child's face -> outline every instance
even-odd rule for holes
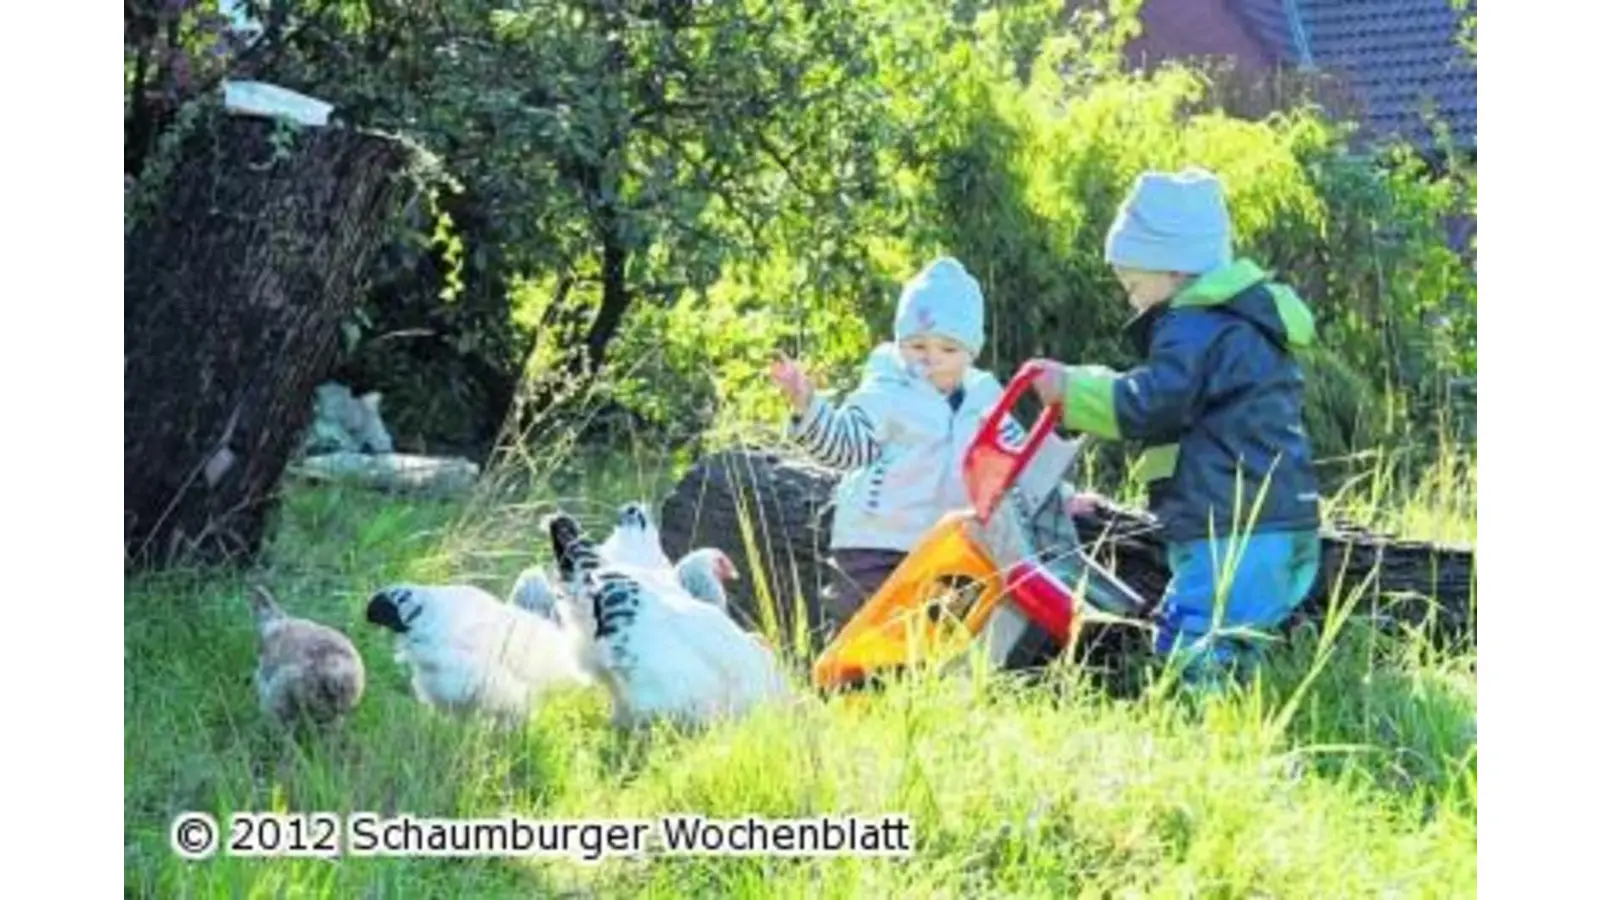
[[[948,394],[960,384],[971,361],[971,355],[961,343],[950,338],[934,335],[917,335],[900,342],[901,353],[907,363],[918,369],[927,380],[943,393]]]
[[[1189,278],[1179,273],[1152,271],[1115,267],[1115,274],[1127,294],[1129,304],[1135,311],[1142,312],[1171,298],[1188,282]]]

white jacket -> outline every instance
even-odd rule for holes
[[[924,378],[912,374],[894,343],[883,343],[870,354],[860,386],[838,405],[815,395],[805,414],[790,420],[790,435],[825,465],[848,470],[836,489],[831,548],[864,548],[909,551],[945,513],[972,506],[961,473],[961,461],[985,416],[1001,398],[1004,386],[989,372],[970,366],[962,384],[964,395],[958,410],[953,410],[948,399]],[[1001,437],[1013,445],[1026,437],[1020,425],[1008,415]],[[1022,498],[1032,510],[1040,498]]]

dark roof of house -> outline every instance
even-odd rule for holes
[[[1364,105],[1368,138],[1394,135],[1426,147],[1435,144],[1424,112],[1430,110],[1448,126],[1453,141],[1462,148],[1475,150],[1477,118],[1476,59],[1460,42],[1463,16],[1475,12],[1475,0],[1469,0],[1466,13],[1456,10],[1450,0],[1232,0],[1234,8],[1260,41],[1288,65],[1309,64],[1318,70],[1343,75]]]

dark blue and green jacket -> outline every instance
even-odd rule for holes
[[[1312,529],[1320,524],[1319,497],[1303,415],[1303,375],[1294,353],[1310,345],[1314,335],[1313,314],[1294,291],[1248,260],[1241,260],[1194,281],[1168,301],[1151,308],[1130,322],[1129,332],[1146,361],[1124,374],[1092,369],[1069,369],[1063,411],[1065,427],[1106,438],[1140,441],[1146,448],[1133,470],[1134,477],[1147,484],[1150,505],[1168,542],[1226,537],[1233,534]]]

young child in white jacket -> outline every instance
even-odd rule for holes
[[[870,353],[860,385],[839,404],[818,396],[800,364],[783,356],[773,364],[771,374],[794,409],[789,434],[822,463],[847,471],[837,488],[831,540],[833,582],[821,600],[832,630],[845,623],[876,590],[945,513],[971,506],[961,472],[962,459],[983,420],[999,400],[1005,387],[991,374],[972,364],[984,343],[984,297],[977,282],[956,259],[941,257],[929,264],[903,287],[894,322],[894,341],[881,344]],[[1003,440],[1015,445],[1027,437],[1019,424],[1008,416],[1002,429]],[[1030,516],[1047,498],[1012,493]]]

